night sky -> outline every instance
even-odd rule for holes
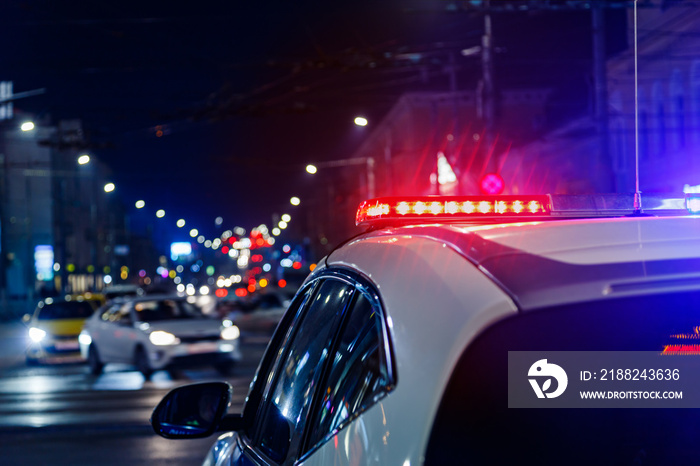
[[[442,71],[450,55],[480,43],[483,21],[476,13],[443,13],[441,1],[416,3],[416,9],[407,9],[408,1],[184,2],[99,2],[40,0],[15,0],[0,4],[0,80],[13,80],[15,93],[46,87],[46,94],[16,101],[16,112],[81,120],[94,149],[89,153],[110,166],[120,196],[128,206],[141,197],[151,209],[164,208],[172,222],[181,217],[202,231],[213,229],[215,216],[223,216],[226,225],[250,228],[288,210],[288,197],[314,195],[313,182],[303,170],[305,163],[349,157],[371,128],[355,128],[351,119],[359,113],[377,123],[402,93],[411,90],[447,90],[447,79]],[[496,81],[500,87],[552,86],[560,93],[562,112],[585,109],[591,53],[590,13],[561,11],[493,15],[493,29],[496,48]],[[473,89],[481,71],[478,60],[458,56],[460,88]],[[611,51],[624,43],[624,12],[609,12]],[[432,73],[428,83],[419,79],[422,68]]]

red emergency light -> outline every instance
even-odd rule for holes
[[[381,220],[399,221],[404,220],[438,220],[443,221],[470,220],[482,218],[527,217],[536,217],[550,214],[550,201],[548,195],[538,195],[522,196],[506,195],[504,196],[434,196],[377,198],[362,202],[358,208],[356,216],[356,225],[366,224]]]

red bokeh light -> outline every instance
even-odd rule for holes
[[[505,187],[504,179],[500,175],[493,173],[488,173],[481,178],[480,185],[480,189],[483,194],[492,195],[497,195],[502,193]]]

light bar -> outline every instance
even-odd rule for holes
[[[453,220],[482,218],[527,217],[550,215],[549,195],[514,196],[506,196],[431,196],[376,198],[361,203],[356,214],[356,225],[366,224],[382,220],[392,220],[396,221],[424,219],[428,221],[437,219],[444,220]]]
[[[695,215],[700,214],[700,194],[695,193],[686,194],[686,204],[687,208],[690,213]]]

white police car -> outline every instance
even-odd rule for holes
[[[578,464],[694,464],[700,456],[700,411],[679,403],[694,403],[698,385],[692,383],[695,372],[684,367],[679,380],[663,372],[677,362],[694,365],[700,349],[700,219],[687,211],[697,201],[684,197],[636,197],[631,195],[569,196],[544,196],[387,198],[365,202],[359,208],[357,221],[370,229],[333,250],[305,281],[280,323],[261,362],[241,414],[226,414],[231,387],[217,382],[180,387],[169,393],[152,413],[154,431],[167,438],[194,438],[228,430],[212,447],[205,465],[291,464],[317,465]],[[650,354],[661,359],[658,367],[588,367],[584,371],[541,358],[570,354],[623,354]],[[617,393],[683,391],[684,400],[600,400],[584,406],[579,387],[606,384]],[[637,371],[637,380],[626,379],[626,371]]]
[[[221,374],[230,375],[237,361],[242,359],[239,342],[240,330],[229,320],[221,320],[206,314],[198,304],[196,298],[165,295],[147,295],[131,299],[113,301],[102,308],[85,321],[79,337],[80,352],[87,361],[92,374],[99,375],[107,363],[131,364],[148,379],[154,371],[182,366],[214,366]]]

